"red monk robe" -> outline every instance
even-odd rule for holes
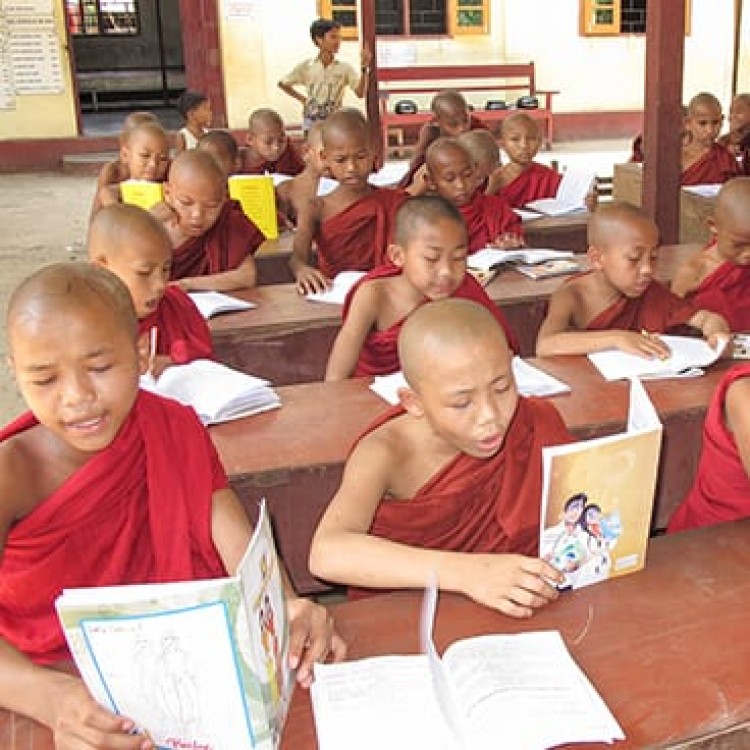
[[[384,263],[386,259],[386,250],[392,236],[395,213],[409,195],[400,190],[374,187],[370,192],[337,214],[320,223],[315,236],[319,269],[327,278],[332,278],[342,271],[353,270],[368,271]]]
[[[276,161],[265,160],[254,164],[250,164],[246,163],[246,157],[243,157],[243,164],[240,173],[260,175],[269,174],[279,174],[292,176],[296,176],[304,170],[305,164],[296,148],[295,148],[289,140],[285,149]]]
[[[732,331],[741,332],[750,331],[750,266],[743,266],[729,261],[725,261],[702,281],[696,289],[689,293],[687,297],[697,308],[711,311],[719,314],[727,320]]]
[[[369,533],[392,541],[423,548],[472,553],[513,553],[536,556],[538,552],[542,474],[541,469],[541,447],[570,442],[570,436],[554,406],[541,399],[520,397],[501,449],[492,458],[477,458],[461,453],[442,468],[409,500],[382,501],[375,514]],[[384,423],[403,414],[403,407],[398,406],[389,410],[363,434],[368,434]],[[369,592],[350,588],[350,594],[355,598]]]
[[[408,172],[402,178],[398,184],[398,188],[408,188],[412,183],[417,172],[425,163],[425,154],[428,147],[430,145],[442,135],[439,127],[435,121],[431,121],[426,123],[422,126],[418,135],[417,143],[422,153],[415,154],[410,163]],[[487,125],[480,119],[473,114],[470,115],[469,130],[488,130]]]
[[[403,318],[389,328],[382,331],[372,330],[365,339],[353,377],[389,375],[401,369],[397,348],[398,336],[406,318]],[[471,274],[466,273],[463,280],[451,297],[471,300],[487,308],[503,329],[510,348],[515,352],[519,351],[518,339],[510,327],[499,307],[489,298],[484,290]],[[355,293],[363,284],[373,280],[400,275],[402,269],[392,264],[385,264],[371,271],[356,284],[348,293],[342,311],[342,320],[346,319]]]
[[[514,180],[504,187],[498,194],[502,196],[512,208],[521,208],[530,202],[539,199],[555,197],[561,180],[562,176],[554,170],[542,164],[533,161],[529,167],[521,172]]]
[[[685,325],[699,309],[690,301],[680,298],[659,282],[653,280],[643,294],[637,298],[622,297],[612,305],[604,310],[588,323],[585,330],[623,330],[640,331],[645,330],[655,333],[666,333]]]
[[[212,339],[207,323],[189,296],[178,287],[170,285],[166,290],[155,311],[139,321],[139,333],[147,332],[156,327],[156,354],[170,357],[175,364],[185,364],[198,359],[209,359],[213,357]]]
[[[54,599],[66,588],[203,579],[227,575],[210,536],[212,493],[229,485],[209,436],[190,407],[141,391],[132,410],[112,444],[93,457],[29,514],[10,528],[0,566],[0,635],[39,664],[47,664],[71,658],[54,609]],[[1,442],[38,424],[29,412],[0,431]]]
[[[715,142],[709,151],[681,173],[680,184],[684,186],[707,184],[716,184],[723,183],[740,174],[740,168],[735,158],[728,149]]]
[[[736,380],[750,376],[750,364],[746,363],[736,367],[726,373],[718,385],[708,409],[703,431],[702,452],[693,486],[685,499],[672,516],[668,525],[668,531],[673,532],[741,519],[750,516],[750,479],[742,463],[734,437],[725,423],[724,406],[727,389]]]
[[[469,255],[484,248],[506,233],[514,234],[522,238],[523,234],[521,219],[511,208],[504,198],[498,195],[487,195],[477,190],[473,196],[470,202],[458,208],[466,223],[469,242]]]
[[[210,275],[234,269],[240,265],[249,254],[253,254],[265,240],[264,235],[251,220],[246,217],[237,201],[227,200],[222,208],[219,218],[212,228],[199,237],[191,238],[174,250],[171,273],[171,279]]]

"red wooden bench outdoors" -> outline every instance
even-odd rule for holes
[[[484,103],[474,105],[476,115],[489,125],[497,123],[515,111],[515,104],[520,95],[538,98],[538,108],[523,110],[543,124],[544,145],[549,148],[552,142],[554,133],[552,98],[559,91],[543,90],[536,88],[535,67],[534,62],[513,64],[396,67],[378,69],[378,89],[384,155],[389,155],[389,130],[420,126],[432,118],[428,104],[412,114],[398,114],[393,110],[397,102],[412,95],[434,94],[443,89],[453,88],[466,95],[467,100],[472,103],[471,92],[484,92]],[[509,109],[485,109],[486,101],[507,101]]]

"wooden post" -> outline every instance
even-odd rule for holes
[[[366,115],[369,123],[373,147],[376,155],[376,166],[381,166],[385,157],[383,150],[378,92],[378,72],[376,42],[375,0],[361,0],[360,8],[361,22],[361,33],[362,45],[370,50],[372,54],[371,68],[365,95]]]
[[[662,244],[676,244],[679,240],[681,148],[683,122],[682,93],[684,44],[685,14],[686,0],[661,0],[648,4],[645,69],[644,142],[643,207],[659,226]]]

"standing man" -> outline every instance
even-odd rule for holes
[[[349,64],[334,59],[341,45],[341,28],[338,22],[326,19],[318,19],[311,24],[310,32],[313,43],[319,48],[319,54],[314,58],[306,60],[297,65],[278,85],[287,94],[303,104],[303,128],[305,135],[315,121],[324,120],[341,106],[345,89],[348,85],[360,99],[364,96],[370,71],[371,53],[366,47],[361,50],[361,75],[357,76],[356,71]],[[301,93],[294,88],[299,85],[305,86],[306,94]]]

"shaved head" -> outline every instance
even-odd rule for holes
[[[722,108],[718,98],[709,92],[700,92],[691,99],[688,105],[687,112],[688,116],[695,116],[700,109],[704,110],[708,109],[717,110],[721,113]]]
[[[192,149],[181,153],[172,163],[169,171],[168,182],[174,186],[182,180],[193,179],[197,177],[212,183],[216,190],[223,193],[226,189],[226,181],[227,177],[222,168],[211,154],[207,151],[196,149]]]
[[[488,165],[497,166],[500,162],[500,155],[497,143],[493,135],[488,130],[480,129],[468,131],[459,135],[458,140],[469,152],[474,162],[483,166]]]
[[[369,146],[370,142],[370,135],[369,126],[364,116],[359,110],[352,108],[343,108],[335,112],[324,121],[322,137],[324,147],[328,146],[334,141],[339,141],[343,139],[354,141]]]
[[[6,327],[10,352],[12,356],[14,340],[23,335],[24,326],[31,324],[39,325],[43,320],[60,313],[93,308],[103,316],[110,316],[136,342],[138,322],[131,296],[127,288],[117,276],[102,267],[87,263],[58,263],[40,269],[20,284],[11,296],[6,313]]]
[[[394,244],[405,247],[418,235],[424,224],[434,225],[440,220],[446,219],[459,225],[465,233],[465,222],[459,210],[450,202],[438,195],[424,195],[406,200],[396,212],[395,219],[393,240]]]
[[[733,103],[741,104],[745,106],[750,107],[750,93],[739,93],[733,98]]]
[[[403,326],[398,339],[398,353],[404,375],[410,387],[418,392],[423,381],[429,377],[440,379],[440,362],[450,362],[484,347],[498,347],[509,362],[510,354],[503,330],[487,309],[469,300],[450,298],[422,305],[409,316]]]
[[[259,129],[277,129],[284,130],[284,124],[282,118],[275,110],[268,108],[261,108],[253,111],[249,117],[248,128],[252,133]]]
[[[167,133],[155,118],[142,120],[133,126],[128,130],[123,130],[121,137],[122,143],[127,146],[131,144],[137,139],[141,137],[152,137],[161,140],[166,144],[168,141]]]
[[[513,129],[523,129],[535,134],[539,134],[539,127],[536,120],[526,113],[522,112],[516,112],[501,120],[501,136],[505,136],[507,132]]]
[[[133,250],[146,244],[164,248],[167,256],[171,253],[171,243],[164,225],[148,212],[137,206],[125,204],[115,204],[101,208],[93,218],[89,228],[87,247],[90,261],[106,261],[115,259],[125,250]]]
[[[588,227],[588,245],[604,249],[615,243],[622,234],[625,228],[637,224],[646,224],[653,228],[658,234],[658,230],[649,216],[640,208],[628,203],[615,201],[611,203],[599,205],[589,220]]]
[[[427,149],[425,155],[425,161],[428,170],[433,170],[446,158],[458,155],[473,163],[473,160],[467,147],[457,138],[442,137],[434,141]]]
[[[448,89],[437,93],[433,98],[431,104],[432,111],[437,115],[450,115],[468,111],[468,106],[466,101],[462,94],[458,91],[453,89]]]
[[[750,231],[750,177],[737,177],[725,183],[718,194],[714,210],[714,219],[718,231],[726,230],[735,231],[741,228],[743,232]]]

